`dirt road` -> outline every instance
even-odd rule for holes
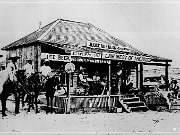
[[[8,103],[7,107],[10,112],[7,112],[8,116],[4,118],[0,117],[0,135],[3,134],[29,134],[27,135],[42,134],[48,135],[55,134],[112,134],[169,134],[180,134],[180,112],[175,113],[150,111],[144,112],[122,113],[103,113],[81,114],[46,114],[42,110],[39,114],[35,114],[33,110],[28,113],[24,110],[21,110],[21,113],[15,116],[13,112],[14,110],[14,104]]]

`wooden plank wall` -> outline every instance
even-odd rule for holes
[[[41,46],[36,44],[34,45],[29,46],[13,49],[14,50],[9,50],[6,57],[6,67],[9,61],[8,62],[8,58],[13,54],[11,53],[14,53],[19,56],[21,56],[21,58],[17,61],[19,69],[23,69],[23,67],[26,63],[26,59],[31,59],[33,60],[32,63],[33,66],[35,71],[39,71],[40,66],[41,62]]]

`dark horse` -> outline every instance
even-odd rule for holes
[[[19,92],[20,95],[19,96],[21,100],[22,106],[23,108],[25,104],[24,98],[27,93],[28,95],[28,85],[27,80],[25,74],[25,70],[21,70],[17,71],[18,73],[17,79],[18,81],[18,87],[20,94]]]
[[[38,113],[39,113],[38,108],[37,102],[38,96],[42,88],[41,77],[40,73],[39,72],[35,72],[35,73],[31,75],[28,79],[28,94],[27,92],[28,98],[27,96],[28,100],[28,112],[30,112],[31,106],[34,110],[34,102],[36,107],[36,108],[35,112]]]
[[[50,108],[52,114],[53,110],[53,100],[55,92],[57,87],[60,83],[60,78],[58,74],[54,74],[56,75],[53,75],[53,77],[49,77],[46,82],[44,88],[44,89],[46,92],[47,105],[46,112],[47,113],[48,113]],[[50,101],[50,105],[51,105],[49,109],[49,103]]]
[[[22,71],[17,71],[15,74],[15,79],[16,77],[15,81],[11,81],[9,77],[9,74],[7,78],[2,85],[2,92],[0,93],[0,97],[2,105],[2,116],[7,116],[5,112],[6,110],[6,103],[7,99],[10,95],[14,94],[15,100],[15,114],[18,114],[19,112],[20,96],[20,91],[19,87],[21,82],[21,76],[20,78],[21,72]]]

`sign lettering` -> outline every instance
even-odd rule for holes
[[[87,43],[87,47],[95,49],[99,49],[108,50],[106,49],[110,50],[119,51],[124,51],[128,52],[130,50],[126,47],[119,46],[117,45],[107,44],[103,43],[91,42],[88,41]]]
[[[119,54],[113,53],[103,52],[102,57],[102,58],[106,59],[119,60],[129,61],[142,62],[150,62],[151,60],[151,58],[150,57],[140,56],[133,55]]]
[[[69,62],[71,58],[71,56],[70,55],[66,55],[54,54],[42,53],[41,56],[42,60],[43,58],[48,59],[52,61],[60,61]]]
[[[70,62],[71,60],[74,61],[85,62],[102,63],[107,63],[102,61],[118,60],[127,61],[144,62],[150,62],[151,60],[151,58],[150,57],[142,56],[131,55],[125,54],[121,54],[105,52],[96,52],[98,53],[92,52],[85,52],[73,51],[72,50],[71,55],[67,55],[53,54],[43,53],[41,54],[41,58],[45,58],[54,61],[59,61]]]
[[[73,51],[71,52],[71,56],[79,56],[83,57],[96,58],[101,58],[101,53],[97,52],[96,53],[92,52],[83,52],[75,51],[77,52]]]

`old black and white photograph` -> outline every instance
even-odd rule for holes
[[[21,134],[34,135],[130,135],[163,135],[180,134],[180,43],[180,1],[176,0],[41,0],[1,0],[0,3],[0,135],[17,135]]]

